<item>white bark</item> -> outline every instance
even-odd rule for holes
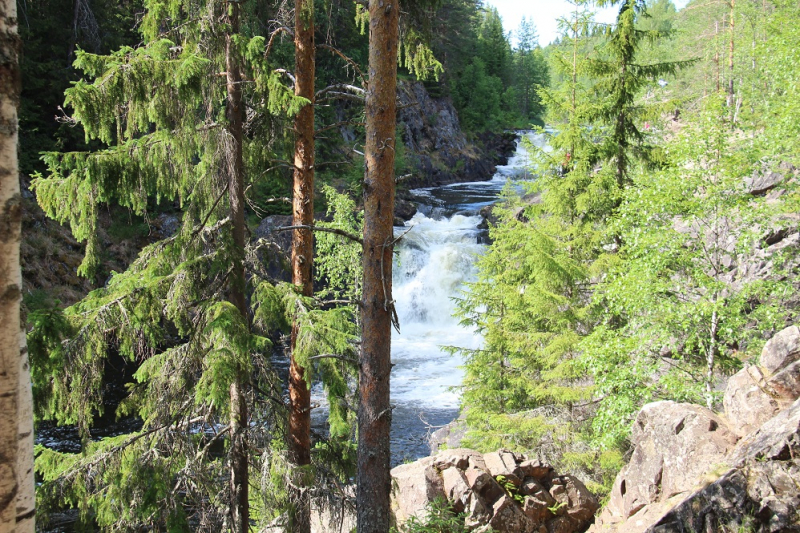
[[[25,339],[20,318],[21,288],[22,284],[19,256],[21,228],[21,211],[17,154],[18,132],[17,108],[19,101],[19,45],[15,0],[0,0],[0,533],[26,533],[34,531],[33,429],[31,389]]]

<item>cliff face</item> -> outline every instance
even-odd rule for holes
[[[400,102],[398,121],[406,150],[406,157],[413,169],[412,174],[400,181],[405,188],[429,187],[459,182],[491,180],[497,164],[504,164],[514,151],[516,135],[512,133],[494,134],[489,133],[483,134],[473,141],[468,141],[461,129],[457,113],[449,98],[431,98],[421,82],[402,82],[398,88],[398,98]]]

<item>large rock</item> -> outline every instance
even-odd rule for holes
[[[405,148],[405,159],[413,170],[410,175],[404,176],[401,184],[409,189],[442,185],[457,182],[490,180],[494,174],[498,164],[505,164],[508,158],[514,153],[516,133],[485,134],[468,141],[460,127],[458,116],[449,97],[432,98],[421,82],[404,82],[398,85],[398,98],[401,105],[398,110],[398,126],[401,131]]]
[[[398,523],[403,523],[413,516],[424,520],[428,503],[440,498],[445,498],[444,484],[439,470],[433,464],[435,457],[428,457],[412,463],[396,466],[391,472],[393,480],[392,487],[392,510]]]
[[[706,408],[695,405],[664,401],[646,405],[637,416],[631,440],[635,448],[630,461],[619,474],[613,486],[610,501],[604,513],[604,521],[614,516],[625,520],[649,504],[665,500],[691,489],[702,475],[722,461],[735,444],[736,438],[722,419]]]
[[[730,422],[730,426],[739,436],[743,436],[757,429],[765,422],[777,414],[785,406],[772,392],[767,379],[761,368],[754,366],[747,366],[729,378],[723,400],[723,404],[726,417]]]
[[[729,381],[725,400],[727,416],[745,428],[745,422],[736,418],[751,416],[747,433],[732,447],[732,434],[726,431],[720,418],[702,407],[662,402],[645,406],[637,419],[633,435],[635,449],[631,461],[616,478],[609,505],[597,518],[590,531],[614,533],[666,533],[746,531],[756,533],[800,532],[800,399],[788,400],[800,394],[800,362],[798,358],[797,327],[792,327],[779,333],[765,346],[760,367],[749,366]],[[765,409],[764,423],[746,411],[738,410],[748,401],[752,410]]]
[[[717,479],[691,494],[652,523],[646,533],[682,533],[686,531],[746,531],[756,533],[796,532],[800,530],[800,441],[800,399],[762,426],[759,430],[742,439],[727,461],[732,466]]]
[[[791,326],[777,333],[767,342],[762,351],[760,363],[770,374],[774,374],[796,361],[800,358],[800,329],[796,326]]]
[[[779,332],[767,342],[762,352],[760,360],[761,366],[747,366],[729,379],[723,401],[726,416],[734,430],[740,437],[749,434],[784,409],[800,396],[800,330],[794,325]]]
[[[549,465],[505,449],[485,454],[465,449],[454,449],[393,469],[393,510],[397,524],[401,525],[413,515],[423,520],[429,502],[440,496],[446,496],[454,511],[466,513],[465,526],[477,532],[492,530],[498,533],[574,533],[586,530],[599,506],[597,500],[579,480],[570,475],[558,476]]]

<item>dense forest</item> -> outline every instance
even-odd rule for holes
[[[518,131],[529,156],[527,179],[511,181],[487,211],[488,239],[474,279],[454,295],[457,319],[484,339],[479,348],[443,347],[463,360],[464,378],[459,390],[465,449],[529,453],[582,481],[598,500],[608,503],[618,474],[631,457],[637,413],[648,403],[666,400],[697,404],[721,413],[728,377],[755,363],[768,339],[797,321],[799,252],[800,78],[800,6],[787,0],[691,0],[679,11],[670,0],[572,0],[555,43],[539,47],[535,16],[506,29],[497,10],[479,0],[272,1],[268,0],[0,0],[0,391],[0,533],[39,531],[309,531],[320,501],[337,502],[340,513],[356,515],[358,532],[492,530],[457,513],[479,513],[453,501],[402,525],[390,500],[391,334],[401,327],[392,293],[392,265],[403,236],[397,211],[411,199],[408,184],[439,185],[425,176],[444,170],[467,182],[467,159],[504,160],[491,144],[505,131]],[[465,144],[420,146],[405,118],[416,112],[425,128],[465,137]],[[416,109],[405,101],[412,92],[455,109],[455,127]],[[328,412],[323,432],[311,429],[312,387],[323,389]],[[58,448],[32,436],[45,431],[73,435],[74,449]],[[493,478],[520,504],[523,474]],[[615,7],[615,23],[596,23],[592,7]],[[565,515],[552,497],[547,516]],[[800,394],[800,372],[788,388]],[[433,152],[448,145],[446,160]]]

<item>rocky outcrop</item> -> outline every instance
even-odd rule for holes
[[[765,346],[758,365],[748,366],[730,379],[725,395],[725,419],[700,406],[670,402],[660,402],[644,406],[637,419],[632,436],[634,451],[630,462],[617,476],[609,503],[590,530],[594,532],[657,533],[743,531],[762,533],[800,531],[800,367],[800,330],[793,326],[778,333]]]
[[[760,358],[759,365],[748,365],[729,379],[723,401],[726,417],[734,431],[740,436],[744,436],[754,431],[789,405],[800,396],[800,328],[792,326],[778,333],[765,345]]]
[[[428,441],[432,455],[436,454],[442,449],[452,449],[461,447],[461,442],[466,435],[467,427],[463,411],[458,418],[449,423],[430,434]]]
[[[484,454],[469,449],[454,449],[393,469],[392,507],[396,522],[400,525],[413,516],[423,520],[428,509],[428,504],[439,498],[446,498],[455,512],[465,514],[465,525],[471,530],[486,531],[490,529],[499,533],[571,533],[585,530],[599,506],[597,499],[578,479],[570,475],[559,475],[548,465],[523,455],[505,450]]]
[[[468,141],[461,129],[457,113],[449,98],[432,98],[421,82],[403,82],[398,88],[399,109],[398,122],[406,151],[406,157],[413,169],[410,176],[403,176],[402,183],[406,188],[430,187],[459,182],[490,180],[493,175],[497,164],[504,163],[515,150],[515,134],[481,134],[472,142]]]

